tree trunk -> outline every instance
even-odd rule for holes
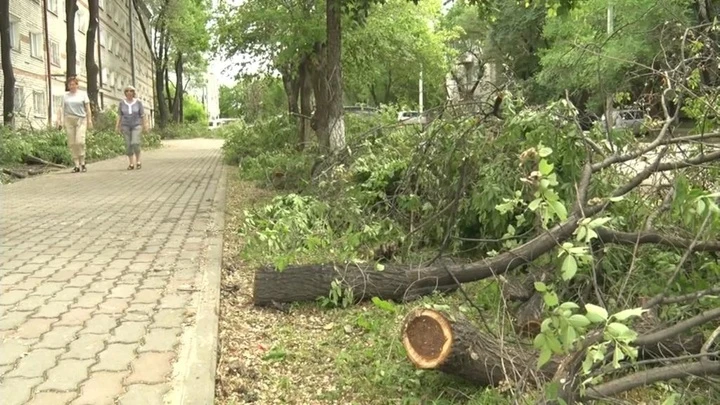
[[[290,120],[292,121],[296,120],[299,110],[298,106],[299,98],[299,78],[295,76],[295,72],[292,65],[289,64],[279,69],[281,74],[283,85],[286,95],[288,106],[288,115]]]
[[[95,48],[97,33],[99,22],[99,11],[98,0],[89,0],[89,23],[86,35],[86,60],[87,82],[88,96],[93,114],[93,119],[98,118],[99,105],[98,101],[99,91],[98,81],[99,69],[95,59]]]
[[[12,127],[14,123],[14,98],[15,78],[11,58],[10,27],[9,1],[0,1],[0,52],[2,64],[3,80],[3,125]]]
[[[176,76],[175,81],[176,85],[173,106],[173,121],[176,123],[182,123],[182,100],[184,95],[183,80],[183,55],[179,51],[175,64],[175,72]]]
[[[463,378],[472,383],[482,386],[496,386],[506,379],[512,383],[523,378],[529,381],[534,379],[529,376],[535,374],[536,354],[519,345],[503,342],[480,331],[477,327],[458,315],[452,317],[431,309],[417,309],[406,316],[402,329],[402,341],[409,359],[418,369],[433,369]],[[550,361],[536,374],[540,381],[549,381],[557,369],[558,361]]]
[[[299,126],[299,131],[298,150],[303,150],[310,141],[311,123],[309,118],[312,114],[312,104],[313,90],[311,74],[311,68],[309,59],[305,58],[300,65],[299,73],[300,89],[300,113],[301,117],[298,124]]]
[[[158,99],[156,100],[159,111],[157,115],[157,124],[159,128],[165,128],[169,120],[169,110],[165,95],[164,82],[165,84],[165,71],[160,60],[156,60],[155,65],[155,91]]]
[[[316,43],[313,55],[311,60],[312,72],[312,81],[315,104],[315,113],[312,120],[311,126],[315,130],[319,146],[323,150],[328,150],[330,146],[330,139],[328,125],[328,84],[326,74],[326,48],[324,44]]]
[[[75,33],[76,29],[75,24],[75,15],[78,9],[77,0],[66,0],[66,78],[68,79],[71,77],[76,76],[76,46]]]
[[[326,74],[328,82],[328,129],[330,141],[330,152],[336,153],[345,148],[345,130],[343,114],[342,66],[341,61],[342,35],[341,23],[342,17],[341,4],[342,0],[327,0],[326,5],[327,43],[327,53]]]

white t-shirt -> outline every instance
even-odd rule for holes
[[[89,104],[89,99],[87,93],[79,90],[77,90],[74,94],[70,92],[66,92],[63,97],[63,110],[64,114],[68,115],[72,115],[83,118],[87,116],[86,104]]]

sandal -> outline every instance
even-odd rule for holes
[[[134,170],[134,166],[133,165],[129,165],[127,168],[127,170]]]
[[[139,171],[141,169],[142,165],[139,161],[136,165],[136,167]]]
[[[81,171],[83,172],[87,172],[87,170],[86,165],[82,164],[84,165],[81,165]]]
[[[80,172],[80,168],[76,166],[75,166],[72,171],[73,173],[77,173]]]

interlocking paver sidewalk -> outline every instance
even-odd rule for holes
[[[224,177],[219,140],[168,141],[162,149],[144,153],[142,171],[125,171],[126,163],[122,157],[89,165],[89,173],[58,172],[0,187],[0,402],[5,405],[24,404],[62,405],[67,404],[209,404],[212,400],[215,351],[217,296],[224,187]]]

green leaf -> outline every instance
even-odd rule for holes
[[[632,317],[640,317],[643,313],[647,311],[648,310],[643,310],[643,308],[632,308],[634,309],[629,309],[621,311],[611,316],[613,318],[619,321],[623,321],[628,319]]]
[[[397,310],[394,304],[388,301],[383,300],[378,297],[372,297],[371,301],[376,307],[380,309],[388,312],[393,313]]]
[[[559,219],[563,221],[567,219],[567,210],[562,202],[558,201],[553,201],[549,203],[551,207]]]
[[[616,322],[612,322],[608,324],[606,329],[610,335],[616,338],[620,338],[625,336],[631,332],[630,328],[624,324]]]
[[[538,198],[530,202],[529,206],[528,204],[528,209],[530,209],[532,211],[536,211],[538,207],[539,207],[542,200]]]
[[[625,356],[620,347],[616,346],[614,350],[613,359],[613,367],[615,368],[619,368],[620,366],[619,362],[623,360]]]
[[[541,349],[546,346],[546,339],[544,333],[540,333],[534,338],[533,345],[536,349]]]
[[[552,355],[552,353],[550,349],[546,346],[541,349],[537,365],[537,369],[539,369],[544,365],[551,359]]]
[[[606,321],[608,317],[608,313],[604,308],[597,306],[593,304],[585,304],[585,308],[587,312],[587,318],[593,323],[600,323]]]
[[[375,266],[375,270],[380,272],[384,271],[385,267],[384,265],[380,263],[376,263]]]
[[[539,163],[538,169],[540,173],[544,176],[547,176],[552,173],[554,166],[554,165],[548,162],[544,159],[541,159]]]
[[[703,214],[706,208],[706,205],[704,200],[702,199],[698,199],[696,203],[696,210],[698,214]]]
[[[573,278],[577,272],[577,262],[574,256],[568,254],[564,260],[562,266],[562,276],[563,280],[567,281]]]
[[[577,337],[577,333],[573,327],[568,327],[565,332],[565,344],[564,346],[566,350],[570,349],[574,343]]]
[[[571,316],[568,318],[568,323],[574,327],[579,328],[583,328],[587,326],[591,323],[589,319],[585,316],[580,314],[576,314]]]
[[[607,223],[613,219],[610,217],[604,217],[602,218],[598,218],[593,220],[588,224],[591,229],[605,225]]]
[[[553,151],[551,148],[547,147],[541,147],[539,151],[539,153],[540,157],[544,158],[550,155]]]
[[[554,292],[547,292],[543,295],[543,299],[545,303],[548,307],[553,307],[559,304],[559,299],[556,293]]]
[[[578,309],[579,307],[579,305],[573,302],[563,302],[559,307],[560,309],[567,310]]]
[[[547,286],[542,282],[535,282],[534,285],[535,290],[539,292],[546,292],[547,290]]]

